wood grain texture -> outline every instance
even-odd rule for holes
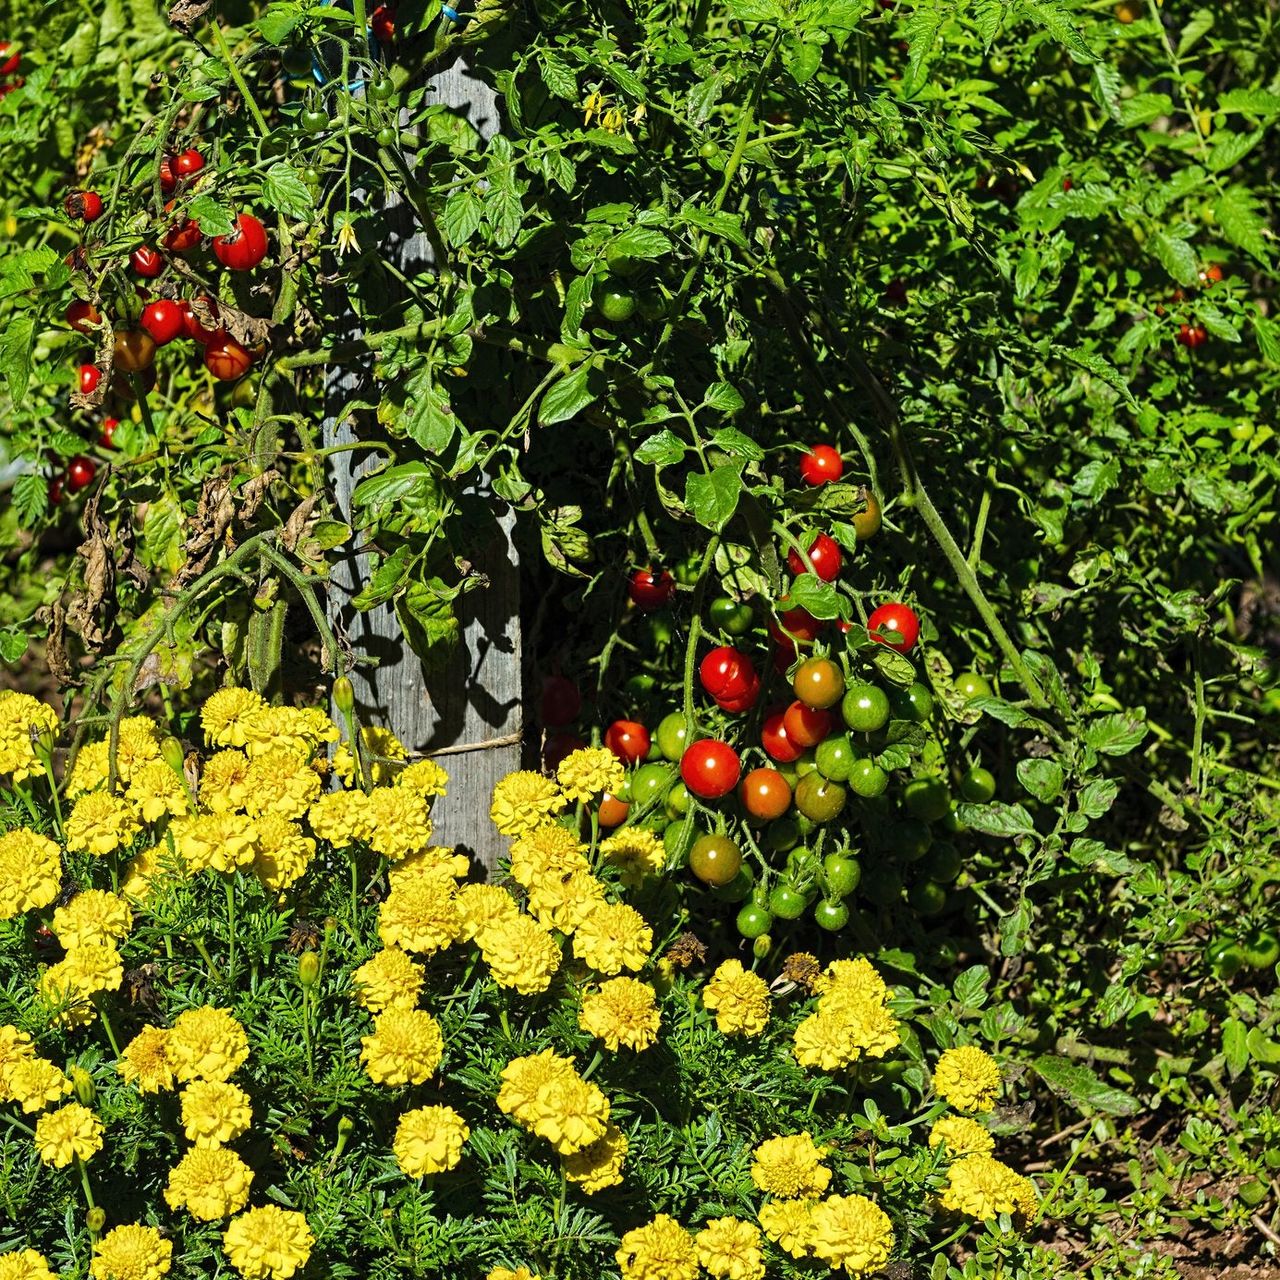
[[[363,614],[351,608],[351,599],[369,579],[369,557],[351,552],[333,568],[329,613],[345,633],[358,656],[377,658],[378,665],[351,672],[362,721],[386,725],[415,753],[515,737],[508,745],[451,752],[440,758],[450,775],[449,793],[434,808],[437,842],[465,850],[491,870],[504,846],[487,817],[494,783],[519,765],[522,703],[518,564],[511,536],[515,516],[509,510],[500,520],[502,532],[488,547],[464,549],[475,570],[489,577],[490,586],[466,593],[458,602],[463,639],[454,659],[442,673],[427,676],[405,641],[393,610],[388,605]],[[495,131],[497,115],[493,92],[458,62],[434,80],[441,101],[460,112],[485,139]],[[346,366],[329,371],[324,439],[326,446],[348,444],[358,438],[349,418],[339,417],[343,406],[367,388],[369,370]],[[384,251],[408,275],[432,261],[430,247],[403,207],[388,205],[392,226]],[[363,474],[382,465],[381,457],[353,452],[332,455],[330,481],[338,509],[348,519],[352,492]],[[359,335],[353,316],[338,341]]]

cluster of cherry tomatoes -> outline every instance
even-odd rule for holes
[[[688,718],[682,710],[662,715],[653,731],[639,719],[616,719],[604,732],[604,743],[632,770],[620,795],[607,797],[598,812],[601,826],[635,823],[662,833],[670,868],[685,867],[719,902],[736,904],[736,929],[764,954],[778,929],[807,915],[826,931],[845,928],[854,894],[883,911],[904,899],[922,917],[944,910],[963,861],[950,837],[962,831],[954,802],[986,803],[996,794],[995,776],[978,764],[951,770],[932,728],[935,710],[933,693],[900,662],[880,664],[881,647],[909,656],[920,641],[920,619],[908,603],[890,599],[872,610],[865,624],[825,623],[802,608],[776,609],[761,620],[753,603],[724,595],[713,600],[705,612],[705,632],[720,640],[698,656],[695,685],[715,710]],[[819,532],[787,550],[790,572],[833,583],[843,568],[842,548],[828,533]],[[631,571],[627,592],[636,611],[655,621],[674,600],[680,584],[667,570],[649,566]],[[805,486],[817,487],[841,480],[845,466],[837,448],[819,443],[800,456],[799,477]],[[857,531],[860,542],[880,528],[880,508],[871,495]],[[982,677],[969,673],[956,682],[961,695],[974,698],[992,692]],[[747,641],[763,633],[770,640],[772,661],[760,662]],[[772,702],[771,696],[785,680],[786,698]]]
[[[21,55],[9,41],[0,41],[0,99],[24,84],[24,79],[17,74],[21,65]]]

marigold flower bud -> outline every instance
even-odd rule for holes
[[[351,680],[345,676],[340,676],[335,681],[333,687],[333,700],[338,711],[344,715],[350,715],[354,709],[354,689]]]
[[[763,959],[768,956],[772,946],[772,940],[770,935],[765,934],[756,938],[753,943],[753,954],[758,959]]]
[[[69,1072],[76,1097],[81,1104],[87,1107],[92,1106],[96,1095],[96,1088],[92,1077],[86,1069],[76,1065]]]
[[[175,772],[181,774],[184,766],[184,758],[182,746],[178,739],[172,736],[167,736],[162,742],[160,746],[161,755],[166,764]]]
[[[301,986],[306,990],[314,986],[319,977],[320,971],[320,963],[319,956],[313,951],[307,951],[299,958],[298,967],[298,979]]]
[[[86,1218],[86,1224],[91,1235],[96,1237],[101,1233],[106,1221],[106,1214],[104,1209],[95,1206],[87,1211]]]
[[[32,733],[35,748],[43,755],[47,757],[52,755],[56,742],[56,736],[53,729],[45,725],[41,725]]]

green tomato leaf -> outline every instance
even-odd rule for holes
[[[1127,1093],[1104,1082],[1088,1067],[1069,1058],[1047,1054],[1039,1056],[1032,1064],[1036,1072],[1052,1091],[1086,1113],[1098,1111],[1115,1116],[1126,1116],[1134,1114],[1139,1110],[1139,1102]]]
[[[685,504],[699,524],[718,532],[723,529],[736,510],[743,486],[740,472],[733,467],[723,466],[714,469],[709,473],[692,472],[686,479]]]
[[[553,384],[542,399],[538,412],[538,419],[544,426],[571,419],[598,397],[589,385],[592,368],[589,361],[584,361]]]

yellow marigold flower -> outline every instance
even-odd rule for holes
[[[828,966],[823,975],[815,984],[814,990],[828,1003],[838,1003],[847,998],[855,999],[866,999],[883,1002],[889,998],[889,990],[882,977],[864,957],[835,961]]]
[[[969,1045],[946,1050],[939,1059],[933,1074],[933,1086],[936,1094],[958,1110],[964,1111],[985,1112],[993,1109],[1002,1082],[998,1065],[992,1057],[979,1048]]]
[[[793,1258],[800,1259],[811,1253],[812,1231],[812,1212],[814,1201],[805,1199],[769,1201],[763,1204],[758,1211],[758,1219],[765,1235]]]
[[[849,1066],[863,1056],[881,1057],[900,1042],[897,1021],[885,1006],[865,1000],[859,1008],[840,1011],[825,1011],[821,1008],[798,1024],[794,1037],[795,1056],[801,1065],[832,1071]]]
[[[183,1207],[195,1218],[201,1221],[217,1221],[236,1213],[247,1204],[253,1173],[238,1154],[228,1148],[219,1146],[197,1146],[188,1150],[179,1163],[171,1170],[164,1196],[170,1208],[175,1211]]]
[[[17,1249],[0,1255],[0,1280],[57,1280],[44,1256],[34,1249]]]
[[[176,851],[187,868],[194,873],[210,869],[226,874],[232,873],[237,867],[251,865],[256,855],[257,832],[253,821],[243,813],[219,812],[174,819],[171,830]]]
[[[9,1097],[20,1105],[24,1113],[30,1114],[40,1111],[59,1100],[71,1091],[73,1085],[62,1070],[48,1060],[34,1056],[15,1064],[5,1072],[5,1090]]]
[[[135,1083],[141,1093],[152,1093],[172,1089],[174,1083],[173,1070],[167,1052],[169,1031],[149,1025],[143,1027],[123,1050],[116,1069],[127,1083]]]
[[[540,1276],[532,1272],[527,1267],[521,1266],[513,1270],[505,1267],[494,1267],[487,1273],[486,1280],[541,1280]]]
[[[994,1218],[1003,1213],[1029,1216],[1035,1213],[1039,1201],[1033,1183],[990,1155],[980,1153],[965,1156],[954,1161],[948,1169],[948,1181],[939,1198],[943,1208],[982,1220]]]
[[[596,1086],[582,1079],[572,1061],[549,1050],[536,1055],[514,1059],[504,1068],[497,1103],[500,1110],[512,1116],[525,1128],[547,1139],[561,1155],[573,1154],[605,1135],[609,1114],[609,1102]]]
[[[391,1008],[375,1017],[373,1033],[362,1038],[361,1060],[365,1063],[367,1072],[373,1081],[391,1087],[407,1084],[421,1084],[431,1077],[439,1066],[443,1050],[443,1038],[439,1023],[426,1011]]]
[[[695,1280],[698,1272],[698,1252],[691,1236],[676,1220],[665,1214],[658,1214],[650,1224],[627,1231],[615,1255],[623,1280]]]
[[[184,878],[185,868],[180,857],[165,845],[139,851],[127,864],[120,886],[120,895],[133,904],[145,904],[150,898],[157,884],[166,880]]]
[[[716,1280],[763,1280],[765,1269],[760,1243],[760,1230],[754,1224],[731,1217],[710,1220],[695,1238],[700,1265]]]
[[[269,1205],[250,1209],[232,1220],[223,1235],[224,1252],[233,1266],[248,1280],[286,1280],[307,1264],[315,1239],[302,1213]]]
[[[379,787],[368,796],[368,807],[371,832],[368,843],[375,852],[393,861],[412,855],[429,845],[432,833],[428,801],[414,791],[391,787]]]
[[[451,1107],[440,1105],[419,1108],[401,1115],[392,1147],[399,1167],[407,1176],[415,1178],[437,1174],[453,1168],[460,1162],[463,1146],[470,1134],[469,1128],[460,1115]]]
[[[703,1005],[715,1013],[717,1026],[721,1033],[727,1035],[739,1034],[752,1037],[762,1034],[768,1022],[769,1006],[768,985],[757,975],[745,970],[738,960],[726,960],[717,969],[702,991]]]
[[[320,707],[306,707],[268,706],[261,715],[253,718],[245,724],[246,751],[252,757],[266,750],[282,747],[309,757],[322,743],[338,741],[340,735],[339,730]]]
[[[248,739],[245,730],[252,732],[254,721],[263,716],[268,709],[264,700],[253,691],[236,687],[227,687],[216,692],[207,699],[202,709],[201,720],[207,743],[211,746],[244,748]]]
[[[198,1147],[216,1147],[232,1142],[247,1130],[252,1120],[251,1104],[248,1094],[238,1086],[226,1080],[194,1080],[181,1091],[181,1115],[185,1136]]]
[[[562,812],[567,806],[567,799],[554,781],[535,771],[519,771],[508,774],[494,786],[490,813],[491,819],[499,832],[505,836],[520,837],[534,830],[550,818]]]
[[[470,873],[471,863],[466,854],[461,854],[448,847],[430,845],[398,861],[390,864],[386,869],[388,885],[393,890],[400,884],[424,875],[430,876],[441,872],[456,880],[463,879]]]
[[[66,1167],[75,1159],[87,1161],[101,1148],[103,1139],[103,1125],[94,1113],[80,1103],[71,1103],[55,1111],[43,1113],[36,1124],[34,1140],[38,1156],[43,1163],[59,1168]]]
[[[67,904],[56,909],[53,915],[52,928],[59,941],[68,950],[87,944],[107,942],[125,936],[132,928],[132,912],[127,902],[116,894],[101,890],[89,889],[80,892]]]
[[[614,754],[606,748],[583,748],[570,753],[558,766],[557,778],[565,798],[571,803],[585,802],[606,791],[616,793],[626,779],[622,764]]]
[[[943,1116],[933,1125],[927,1139],[929,1148],[942,1145],[954,1155],[960,1156],[976,1154],[990,1155],[994,1148],[994,1138],[989,1131],[972,1119],[955,1116]]]
[[[365,1008],[376,1015],[390,1008],[412,1009],[416,1006],[424,981],[424,971],[403,951],[396,947],[390,947],[379,952],[353,972],[352,978],[357,1000]]]
[[[511,1059],[501,1074],[502,1081],[496,1101],[500,1110],[522,1122],[535,1112],[541,1091],[555,1081],[577,1073],[572,1060],[558,1055],[552,1050],[545,1050],[537,1054]]]
[[[627,904],[600,902],[593,905],[580,922],[573,938],[573,956],[604,975],[618,974],[624,968],[637,971],[643,967],[653,949],[652,931],[638,912]]]
[[[613,1123],[609,1123],[601,1136],[577,1151],[561,1157],[561,1164],[567,1179],[581,1188],[584,1193],[590,1195],[621,1183],[623,1169],[628,1149],[628,1141],[625,1134]]]
[[[315,854],[315,841],[303,835],[301,826],[275,813],[266,813],[255,820],[257,839],[253,871],[267,888],[278,891],[288,888],[305,874]]]
[[[273,814],[288,820],[300,819],[322,792],[321,778],[303,755],[287,747],[272,747],[252,758],[247,772],[245,808],[252,817]]]
[[[600,846],[600,851],[604,859],[620,869],[622,883],[628,887],[638,887],[646,877],[660,874],[665,864],[665,852],[661,839],[652,831],[639,827],[626,829],[605,839]]]
[[[584,848],[574,831],[554,823],[537,827],[512,843],[510,855],[510,872],[513,879],[527,890],[546,878],[556,878],[570,871],[581,869],[589,872],[590,866],[584,852]]]
[[[507,926],[521,915],[518,906],[507,890],[497,885],[475,883],[462,886],[457,892],[457,903],[462,925],[462,937],[467,940],[476,940],[483,946],[491,930]]]
[[[224,749],[213,755],[206,763],[201,774],[198,793],[200,805],[213,812],[234,812],[244,808],[248,792],[249,759],[241,750]]]
[[[45,969],[39,979],[37,988],[40,999],[56,1022],[63,1026],[84,1026],[94,1019],[94,1009],[90,999],[92,991],[81,986],[73,969],[71,957],[69,956]]]
[[[367,841],[372,834],[371,813],[368,798],[362,790],[329,792],[319,797],[308,810],[307,819],[315,836],[328,842],[336,848],[345,848],[358,841]]]
[[[493,978],[501,986],[511,988],[523,994],[536,994],[546,990],[560,965],[562,957],[560,947],[553,936],[528,916],[517,915],[511,919],[486,931],[481,942],[481,952]]]
[[[542,926],[568,934],[573,932],[592,909],[605,901],[603,885],[592,876],[586,865],[551,876],[543,876],[534,881],[528,891],[528,908]]]
[[[397,946],[406,951],[428,955],[447,947],[462,937],[462,923],[457,904],[455,881],[447,871],[438,868],[424,870],[422,874],[397,882],[379,909],[379,935],[385,947]]]
[[[814,1143],[808,1130],[797,1134],[774,1137],[763,1142],[755,1149],[751,1177],[757,1188],[766,1193],[785,1199],[808,1198],[822,1195],[830,1183],[831,1173],[822,1162],[825,1152]]]
[[[122,798],[103,792],[94,792],[82,797],[76,803],[66,823],[64,831],[66,846],[69,851],[82,851],[101,856],[130,843],[140,829],[140,823],[131,805]]]
[[[392,782],[408,757],[407,750],[389,729],[373,726],[365,726],[360,731],[360,741],[363,752],[369,763],[371,781],[379,787]],[[352,781],[356,775],[349,744],[344,741],[336,748],[331,762],[334,774],[345,781]]]
[[[847,1274],[858,1276],[880,1270],[889,1259],[894,1239],[891,1220],[873,1201],[861,1195],[833,1196],[814,1205],[811,1217],[812,1249],[815,1255],[828,1263],[833,1270],[843,1268]]]
[[[12,690],[0,690],[0,775],[9,774],[15,784],[44,771],[35,750],[33,743],[33,733],[54,733],[59,725],[58,717],[53,709],[30,695]]]
[[[245,1030],[228,1010],[213,1006],[201,1006],[184,1011],[175,1021],[168,1038],[167,1053],[177,1079],[182,1082],[195,1080],[226,1081],[248,1058],[248,1042]]]
[[[648,1048],[656,1040],[660,1023],[655,991],[651,986],[633,978],[619,977],[605,982],[595,991],[584,996],[578,1023],[582,1029],[602,1040],[609,1050],[616,1051],[622,1046],[638,1051]]]
[[[56,899],[60,890],[62,875],[61,851],[52,840],[25,827],[0,834],[0,920],[13,918],[27,911],[43,909]]]
[[[105,787],[109,776],[109,741],[103,740],[83,745],[76,757],[70,775],[66,782],[66,794],[69,799],[76,799],[85,794]]]
[[[174,770],[162,759],[144,762],[132,775],[126,795],[128,801],[145,822],[154,823],[166,815],[178,816],[189,811],[190,801],[182,781]]]
[[[163,1237],[157,1228],[138,1224],[128,1224],[114,1228],[95,1243],[90,1270],[91,1280],[161,1280],[170,1270],[173,1244]]]
[[[20,1064],[34,1059],[36,1056],[30,1035],[11,1024],[0,1025],[0,1101],[8,1101],[13,1099],[8,1087],[8,1075]]]
[[[447,792],[448,772],[433,760],[423,759],[407,766],[399,772],[396,778],[396,785],[404,789],[412,791],[424,799],[444,796]]]

